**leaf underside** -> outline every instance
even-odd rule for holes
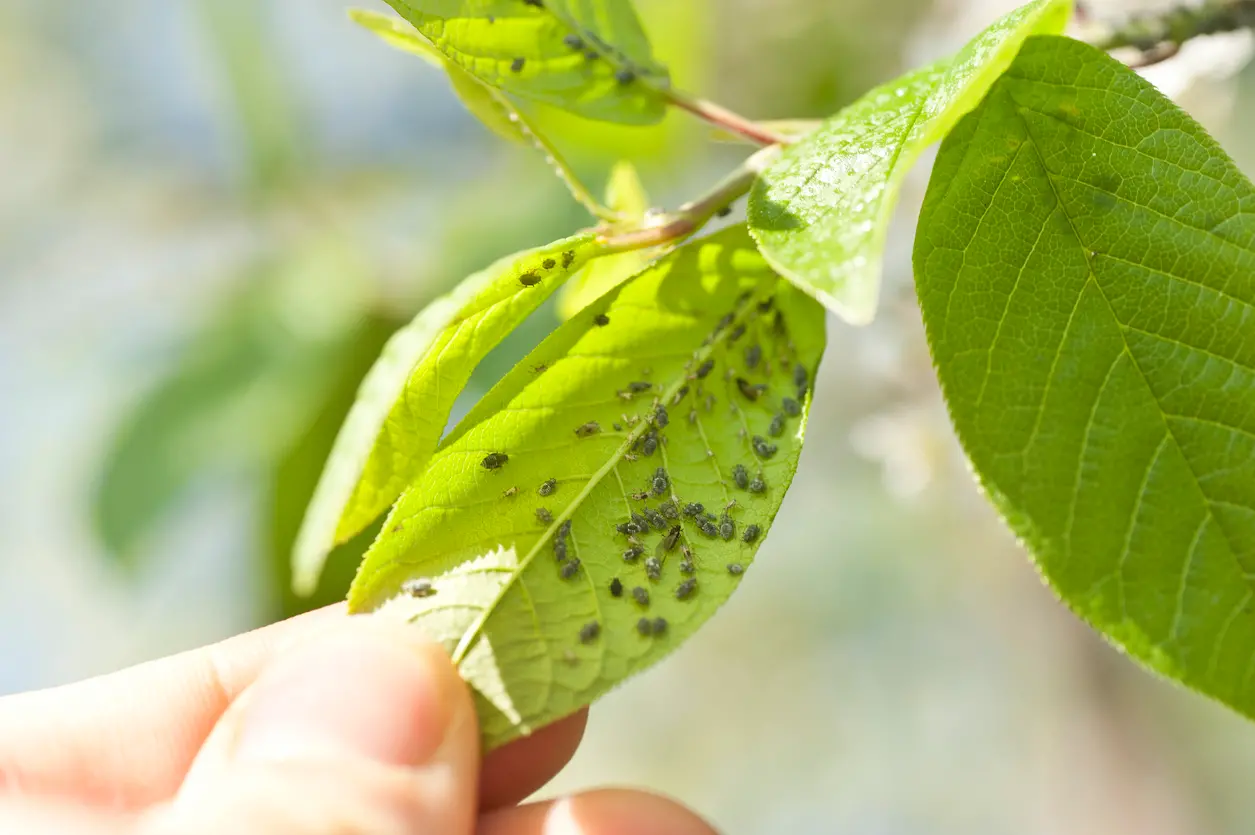
[[[303,593],[313,589],[329,550],[360,532],[387,510],[422,471],[436,449],[453,404],[480,360],[598,251],[594,235],[586,233],[507,257],[463,281],[454,291],[430,304],[391,339],[362,384],[358,397],[338,437],[302,526],[293,556],[295,588]]]
[[[1014,64],[942,145],[921,215],[914,259],[927,334],[956,430],[984,486],[1031,551],[1044,575],[1071,608],[1145,665],[1255,717],[1255,263],[1255,188],[1197,124],[1128,68],[1084,44],[1058,37],[1030,38]]]
[[[749,199],[747,220],[765,258],[783,275],[798,284],[851,324],[862,325],[872,320],[877,306],[885,237],[902,180],[926,147],[942,138],[965,113],[974,107],[997,77],[1009,65],[1025,38],[1036,33],[1057,33],[1063,29],[1070,11],[1070,0],[1037,0],[1001,18],[954,55],[872,90],[786,150],[756,182]]]
[[[619,0],[551,0],[543,5],[513,0],[385,0],[451,60],[488,85],[521,97],[549,104],[587,118],[627,124],[651,124],[660,120],[667,109],[662,92],[670,82],[665,68],[654,60],[646,37],[630,3]]]
[[[560,327],[474,408],[394,508],[350,591],[350,608],[410,620],[444,643],[475,692],[486,747],[492,748],[577,710],[623,679],[658,660],[703,623],[736,587],[740,576],[730,565],[748,569],[794,474],[803,435],[809,387],[824,344],[823,308],[769,271],[741,226],[683,247],[592,304]],[[688,503],[700,503],[713,520],[683,515]],[[645,530],[619,532],[637,513]],[[675,524],[681,526],[672,551],[663,544]],[[649,558],[661,561],[658,579],[649,579]],[[484,461],[495,452],[509,457],[491,469]],[[777,449],[754,452],[754,436]],[[412,584],[421,577],[432,584],[417,595]],[[735,466],[745,467],[745,487],[738,486]],[[633,597],[637,587],[649,594],[647,603]],[[695,581],[691,595],[681,598],[687,580]],[[684,549],[690,549],[693,574],[688,574]],[[624,585],[620,597],[611,590],[616,578]],[[635,539],[642,551],[624,558]],[[667,519],[668,501],[680,515]]]

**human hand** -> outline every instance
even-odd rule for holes
[[[633,791],[595,791],[547,802],[517,805],[554,775],[572,756],[585,728],[583,712],[492,753],[481,765],[475,716],[468,691],[443,651],[397,625],[348,618],[335,606],[205,648],[62,688],[0,699],[0,832],[13,835],[335,835],[471,835],[709,835],[713,831],[690,812],[664,798]]]

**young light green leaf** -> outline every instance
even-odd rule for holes
[[[592,261],[562,289],[558,302],[559,313],[564,320],[570,318],[594,300],[643,269],[652,259],[653,251],[637,249],[599,258]],[[649,207],[648,198],[635,167],[629,161],[619,161],[612,170],[606,190],[606,206],[616,215],[619,222],[628,225],[640,225]]]
[[[452,88],[467,109],[495,134],[509,141],[530,145],[542,153],[547,163],[568,188],[575,199],[587,208],[597,218],[611,218],[613,213],[602,207],[585,187],[553,144],[535,127],[503,92],[487,85],[449,59],[405,20],[360,9],[349,9],[351,19],[378,35],[392,46],[418,56],[430,64],[446,71]]]
[[[423,469],[437,446],[453,403],[479,361],[597,251],[594,234],[585,233],[540,248],[508,256],[463,281],[453,292],[433,302],[392,338],[362,384],[358,398],[342,428],[305,517],[294,551],[294,584],[299,593],[313,589],[329,550],[362,530],[388,508]]]
[[[1255,189],[1202,128],[1128,68],[1089,46],[1059,37],[1030,38],[1010,69],[943,143],[927,194],[913,257],[927,334],[953,421],[981,482],[1055,589],[1075,612],[1149,667],[1255,717],[1255,342],[1250,336],[1255,307]]]
[[[972,109],[1011,61],[1028,35],[1063,31],[1070,9],[1070,0],[1035,0],[999,20],[955,54],[869,92],[802,140],[786,148],[779,160],[766,170],[751,192],[747,211],[751,230],[769,264],[853,325],[865,324],[873,318],[878,300],[884,240],[900,184],[923,150],[943,137],[964,114]]]
[[[660,121],[666,110],[664,92],[670,81],[666,69],[654,60],[646,36],[628,0],[551,0],[547,3],[529,3],[518,0],[386,0],[398,13],[412,24],[449,59],[490,86],[524,98],[549,104],[591,119],[629,124],[651,124]]]
[[[444,643],[475,692],[486,747],[494,747],[577,710],[626,677],[658,660],[705,621],[733,591],[769,527],[795,471],[805,427],[808,391],[825,340],[823,307],[770,272],[741,226],[683,247],[593,303],[560,328],[497,386],[460,426],[388,517],[350,592],[350,608],[410,620]]]

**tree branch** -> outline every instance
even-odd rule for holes
[[[1197,37],[1255,27],[1255,0],[1213,0],[1194,7],[1180,6],[1157,13],[1137,16],[1119,24],[1089,23],[1082,39],[1096,48],[1106,51],[1127,48],[1137,49],[1142,54],[1141,58],[1130,66],[1143,66],[1165,60],[1175,54],[1183,43]],[[1088,17],[1079,6],[1077,18],[1083,21]]]

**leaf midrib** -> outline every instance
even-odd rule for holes
[[[544,545],[550,541],[555,531],[581,508],[583,503],[604,478],[617,467],[634,442],[653,426],[653,420],[642,417],[637,426],[625,435],[624,440],[604,465],[596,471],[566,508],[541,535],[520,561],[512,579],[503,584],[495,597],[483,609],[481,614],[463,635],[451,656],[455,665],[460,665],[481,635],[486,624],[515,582],[523,583],[526,570]],[[690,367],[706,360],[741,320],[746,311],[752,310],[752,296],[749,301],[743,302],[732,323],[722,329],[716,338],[697,350],[692,361],[683,365],[681,373],[664,392],[659,401],[665,405],[687,383]]]
[[[1255,589],[1255,581],[1238,557],[1238,551],[1231,535],[1213,509],[1213,500],[1205,489],[1190,457],[1181,443],[1167,418],[1167,413],[1145,371],[1140,365],[1125,336],[1125,323],[1121,320],[1097,276],[1089,249],[1068,211],[1054,180],[1055,174],[1049,168],[1033,134],[1031,125],[1024,115],[1026,110],[1049,116],[1022,104],[1016,99],[1012,91],[1008,88],[1008,96],[1015,105],[1016,118],[1023,124],[1028,145],[1032,147],[1051,190],[1060,214],[1066,221],[1074,238],[1081,248],[1088,272],[1087,282],[1092,283],[1114,321],[1120,326],[1118,330],[1122,352],[1126,355],[1157,407],[1157,412],[1167,438],[1171,439],[1191,475],[1192,484],[1204,501],[1207,517],[1216,524],[1224,539],[1230,556],[1249,589]],[[1108,141],[1091,135],[1096,142]],[[1157,449],[1155,459],[1162,451]]]

